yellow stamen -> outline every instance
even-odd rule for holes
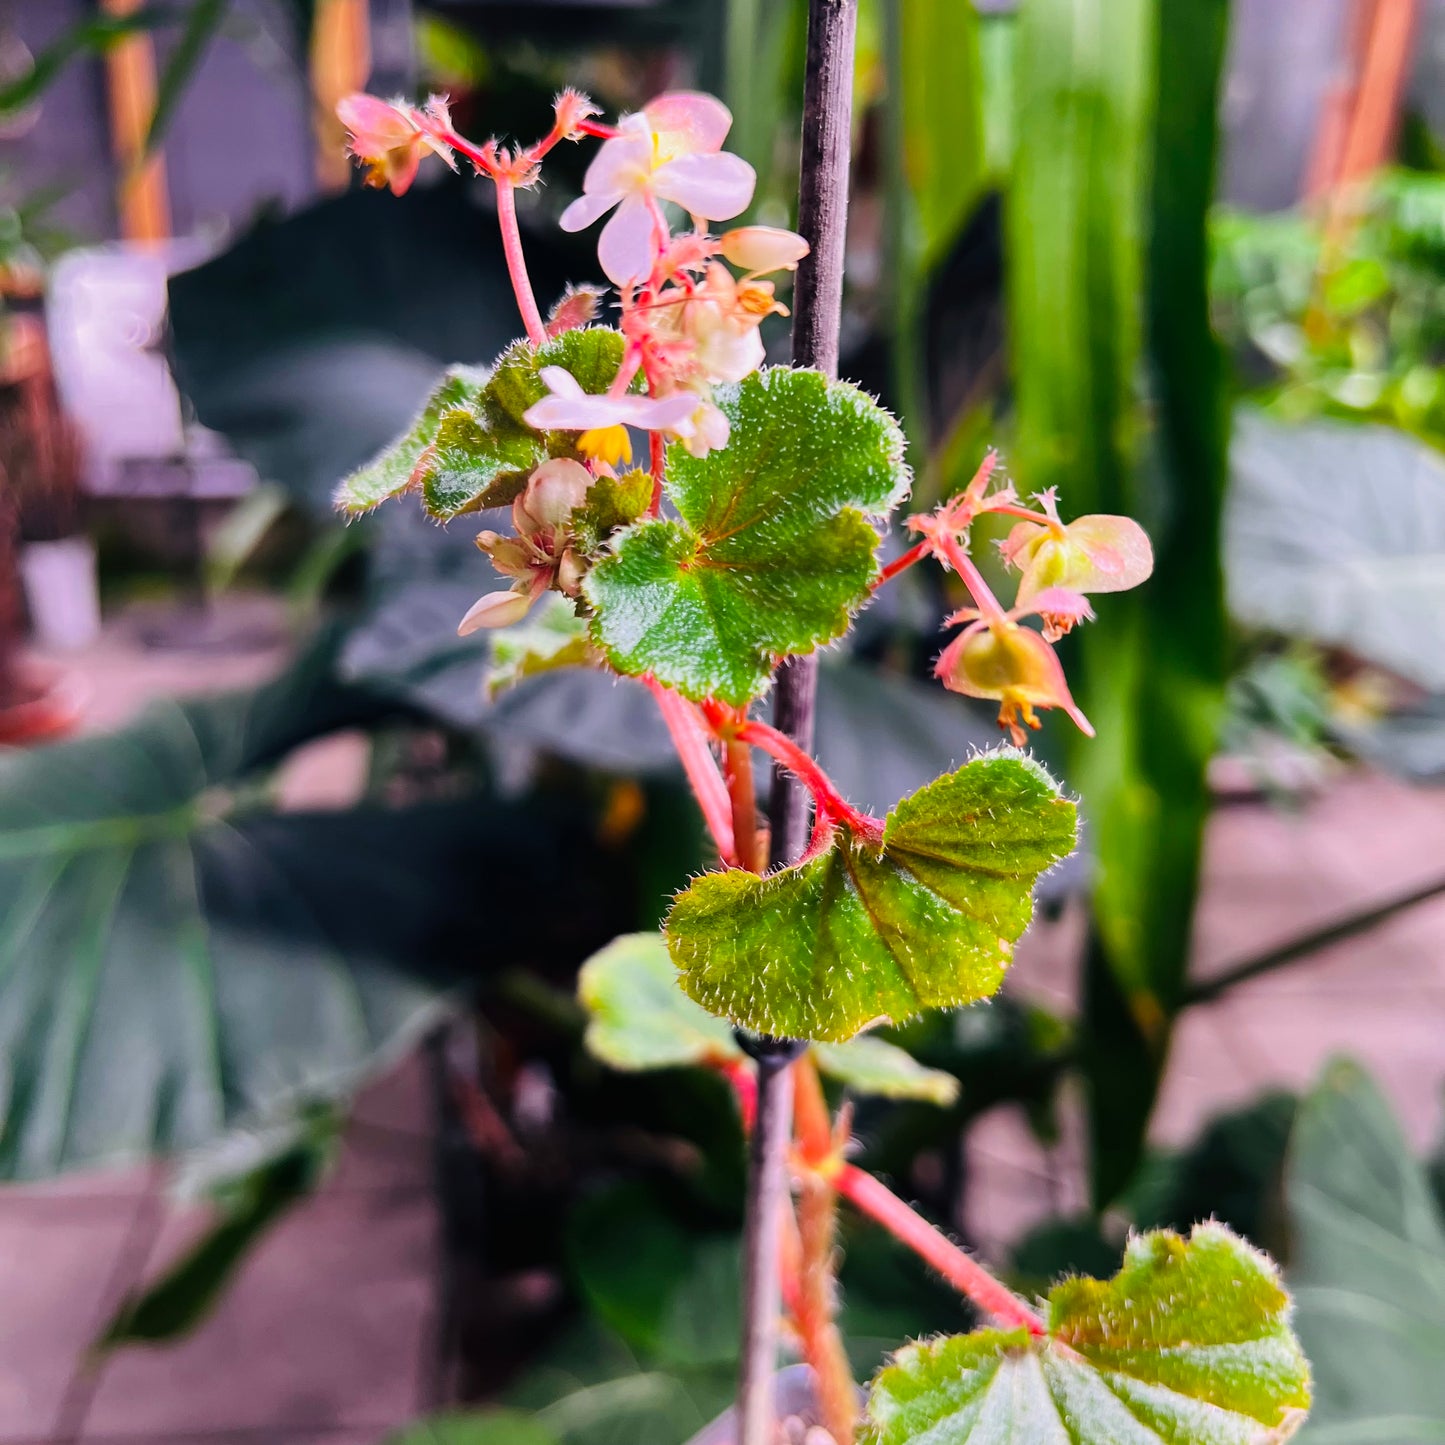
[[[578,450],[589,460],[599,460],[613,466],[621,462],[630,462],[632,456],[630,440],[626,427],[620,424],[590,429],[582,432],[577,441]]]

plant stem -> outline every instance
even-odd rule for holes
[[[786,1162],[792,1120],[793,1062],[798,1048],[791,1041],[740,1036],[740,1043],[754,1056],[757,1066],[757,1097],[754,1127],[750,1136],[749,1171],[743,1241],[742,1280],[743,1307],[738,1408],[739,1445],[774,1445],[776,1435],[772,1383],[776,1362],[781,1290],[781,1251],[784,1211],[790,1207]]]
[[[804,1357],[813,1370],[820,1420],[837,1445],[853,1445],[858,1417],[857,1394],[850,1365],[836,1321],[836,1289],[834,1277],[834,1256],[836,1247],[837,1193],[821,1175],[809,1172],[800,1181],[797,1213],[801,1258],[795,1319]]]
[[[874,1177],[852,1165],[844,1164],[833,1179],[838,1192],[915,1252],[984,1311],[1012,1328],[1022,1328],[1039,1337],[1048,1334],[1045,1323],[1027,1304]]]
[[[498,174],[495,178],[498,216],[507,267],[527,335],[533,346],[540,347],[546,340],[546,331],[532,289],[525,262],[515,208],[515,189],[510,177]]]
[[[761,848],[757,823],[756,796],[752,767],[751,747],[739,737],[731,737],[724,742],[724,774],[730,799],[735,850],[740,866],[756,873],[762,873],[767,865]]]
[[[713,755],[706,730],[694,707],[685,699],[650,676],[642,678],[653,694],[694,794],[725,865],[731,867],[739,865],[732,819],[732,807],[727,788]]]
[[[852,93],[858,0],[809,0],[799,195],[799,229],[811,248],[800,264],[795,281],[792,359],[795,365],[815,368],[830,377],[837,374],[850,157]],[[785,1157],[791,1121],[791,1081],[785,1052],[775,1049],[759,1052],[759,1096],[747,1197],[738,1412],[738,1445],[771,1445],[775,1430],[772,1379],[776,1364],[778,1320],[778,1257],[775,1195],[785,1178]],[[816,656],[789,659],[778,668],[774,725],[805,753],[811,751],[817,686]],[[790,863],[805,850],[808,828],[807,792],[783,767],[775,766],[770,796],[771,860],[774,865]],[[778,1088],[763,1089],[765,1067],[777,1070]]]
[[[991,622],[1002,621],[1005,616],[1004,610],[978,569],[956,539],[947,532],[940,531],[935,536],[935,547],[960,576],[984,619]]]
[[[755,718],[741,725],[735,736],[738,740],[758,745],[801,782],[812,796],[815,806],[825,821],[841,824],[855,832],[873,836],[882,830],[878,820],[856,809],[841,796],[832,781],[814,759],[783,732]]]
[[[929,555],[932,549],[931,543],[926,540],[915,545],[882,569],[873,587],[875,591],[883,585]]]

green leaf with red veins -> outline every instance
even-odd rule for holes
[[[1038,876],[1074,849],[1076,811],[1044,770],[1024,754],[1002,749],[979,757],[901,801],[888,816],[880,843],[839,830],[821,854],[762,878],[741,870],[703,875],[679,895],[663,927],[685,991],[704,1007],[756,1032],[832,1042],[849,1039],[873,1020],[900,1021],[930,1007],[951,1008],[995,993],[1032,914],[1032,888]]]
[[[668,452],[667,493],[681,519],[644,521],[624,532],[586,580],[585,592],[595,612],[594,636],[616,669],[631,676],[649,672],[690,698],[714,696],[740,705],[764,691],[778,658],[806,653],[843,634],[876,579],[876,535],[866,518],[883,516],[906,494],[909,482],[901,432],[891,416],[857,388],[802,369],[772,368],[715,390],[715,401],[730,421],[729,445],[698,459],[675,444]]]
[[[351,515],[361,515],[409,488],[418,460],[434,439],[443,414],[476,403],[487,380],[487,372],[481,368],[458,366],[448,370],[407,432],[370,462],[340,482],[335,495],[337,509]]]
[[[1046,1337],[990,1329],[906,1347],[873,1380],[864,1445],[1162,1445],[1272,1445],[1291,1436],[1303,1422],[1311,1401],[1310,1370],[1289,1325],[1290,1302],[1269,1259],[1220,1224],[1197,1225],[1187,1241],[1167,1230],[1131,1239],[1120,1272],[1107,1282],[1086,1278],[1066,1279],[1050,1292]]]
[[[576,458],[577,432],[537,432],[522,419],[525,411],[548,393],[539,373],[546,366],[561,366],[573,375],[586,393],[605,393],[617,375],[624,354],[621,333],[603,327],[571,330],[535,348],[524,340],[515,343],[498,359],[484,388],[468,407],[442,415],[430,446],[418,456],[413,481],[420,486],[425,509],[439,521],[448,521],[460,515],[510,504],[522,490],[532,469],[550,457]]]

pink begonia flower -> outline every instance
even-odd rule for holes
[[[343,98],[336,106],[336,115],[349,134],[349,148],[354,156],[367,164],[366,185],[389,188],[399,197],[411,187],[425,151],[438,155],[455,171],[451,148],[424,129],[412,107],[401,101],[387,102],[361,92]],[[445,101],[435,96],[428,103],[425,118],[440,124],[448,122]]]
[[[680,437],[692,436],[694,428],[692,414],[699,403],[694,395],[677,395],[658,398],[636,395],[588,394],[564,367],[543,367],[539,374],[549,391],[548,395],[527,410],[522,419],[537,430],[575,430],[587,432],[629,426],[648,431],[664,431]]]
[[[756,180],[754,169],[740,157],[720,151],[731,122],[730,112],[716,98],[679,91],[659,97],[638,113],[621,118],[617,136],[603,143],[584,176],[583,195],[566,208],[559,223],[565,231],[582,230],[616,207],[599,240],[598,253],[602,269],[617,286],[643,280],[651,272],[659,238],[654,232],[653,203],[668,200],[703,220],[725,220],[740,213],[751,201]]]
[[[1061,664],[1052,646],[1041,634],[1019,624],[1018,618],[1034,613],[1038,608],[1017,606],[1005,614],[986,619],[974,608],[963,609],[946,620],[948,624],[967,621],[971,624],[942,651],[933,670],[946,688],[968,696],[1000,701],[999,726],[1007,730],[1015,746],[1024,747],[1027,737],[1024,728],[1036,729],[1041,725],[1034,708],[1058,707],[1068,715],[1086,736],[1094,736],[1094,728],[1073,700]],[[1076,619],[1088,614],[1088,603],[1081,597],[1058,590],[1038,599],[1059,612],[1072,612]]]
[[[1023,569],[1015,604],[1027,604],[1046,589],[1063,588],[1076,593],[1107,593],[1131,589],[1146,580],[1153,571],[1152,546],[1142,527],[1129,517],[1110,515],[1085,515],[1066,525],[1059,519],[1052,489],[1038,496],[1047,517],[1038,523],[1023,521],[1014,527],[1000,549],[1007,564]]]

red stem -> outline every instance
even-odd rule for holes
[[[796,776],[813,796],[819,816],[827,824],[840,824],[859,834],[870,837],[881,837],[882,825],[879,820],[861,812],[844,799],[818,763],[786,735],[770,725],[751,718],[737,729],[735,736],[742,741],[756,744]]]
[[[660,431],[651,431],[649,435],[649,455],[652,480],[652,494],[649,510],[649,516],[659,516],[663,492],[666,461],[666,440]]]
[[[1022,1328],[1039,1338],[1048,1334],[1046,1323],[1028,1305],[873,1176],[850,1164],[843,1164],[832,1181],[840,1194],[900,1240],[984,1311],[1012,1328]]]
[[[583,134],[604,140],[615,138],[621,133],[617,128],[591,119],[582,119],[577,124],[576,129]]]
[[[711,749],[708,733],[694,706],[685,699],[649,675],[642,678],[653,694],[723,862],[728,867],[738,866],[729,793]]]
[[[541,347],[547,339],[544,325],[529,281],[515,209],[515,189],[512,180],[503,174],[495,177],[498,215],[507,267],[527,335],[533,347]]]
[[[980,613],[986,621],[995,622],[1004,620],[1005,612],[976,566],[963,550],[956,538],[944,531],[938,531],[932,538],[934,550],[941,555],[958,574],[974,599]]]
[[[921,560],[931,552],[932,544],[926,540],[917,544],[883,568],[873,586],[876,590]]]
[[[1003,502],[991,504],[985,504],[980,508],[981,512],[1012,516],[1042,526],[1057,526],[1048,515],[1021,505]],[[1062,527],[1057,528],[1062,533]]]

